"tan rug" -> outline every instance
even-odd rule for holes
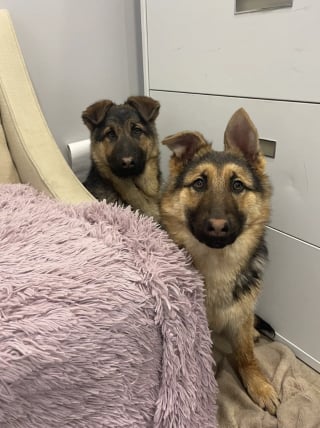
[[[215,345],[216,349],[214,354],[217,365],[217,379],[220,389],[218,400],[219,409],[218,418],[220,428],[320,428],[320,375],[316,372],[298,360],[289,348],[277,342],[270,342],[263,338],[256,346],[256,354],[264,371],[280,394],[281,402],[276,417],[261,409],[250,399],[229,363],[226,355],[228,351],[226,343],[215,338]]]

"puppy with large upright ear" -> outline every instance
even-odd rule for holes
[[[89,106],[82,114],[83,121],[90,131],[91,145],[91,155],[92,165],[88,176],[84,184],[97,199],[129,205],[134,209],[151,216],[158,220],[159,216],[159,201],[160,179],[158,138],[155,123],[160,107],[160,103],[150,97],[142,96],[131,96],[122,104],[116,104],[110,100],[101,100]]]
[[[260,406],[275,415],[279,400],[278,395],[273,386],[265,377],[254,354],[254,309],[261,285],[264,267],[267,259],[267,250],[265,242],[265,227],[269,220],[270,210],[271,185],[265,170],[265,160],[260,150],[257,130],[245,110],[239,108],[230,119],[225,132],[225,148],[223,152],[214,151],[201,133],[186,131],[167,137],[163,142],[173,153],[170,160],[170,169],[168,181],[160,202],[161,222],[175,242],[189,251],[196,267],[202,274],[205,279],[207,316],[210,327],[214,332],[224,334],[230,342],[232,349],[232,362],[251,398]]]

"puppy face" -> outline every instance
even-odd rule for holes
[[[144,171],[146,163],[149,158],[158,154],[156,132],[154,122],[158,114],[160,106],[158,102],[148,97],[130,97],[124,104],[116,105],[112,101],[106,100],[95,103],[87,108],[82,115],[84,122],[88,127],[91,133],[91,153],[92,159],[100,171],[110,167],[113,174],[119,177],[125,177],[136,176],[140,174]]]
[[[230,154],[213,152],[204,157],[191,163],[176,182],[176,191],[178,195],[179,203],[185,209],[179,214],[184,217],[189,229],[196,238],[201,242],[212,248],[222,248],[233,243],[244,229],[256,222],[264,222],[268,217],[268,211],[264,206],[264,191],[259,180],[242,159]]]
[[[270,185],[264,170],[264,159],[259,150],[257,133],[252,123],[245,112],[241,109],[230,121],[225,133],[225,152],[215,152],[200,133],[185,132],[169,137],[163,141],[174,153],[170,161],[170,174],[168,186],[164,193],[161,204],[161,210],[165,225],[170,229],[171,225],[175,225],[172,229],[182,230],[189,230],[197,240],[211,248],[220,249],[232,244],[246,230],[250,228],[256,229],[260,233],[268,221],[270,212]],[[173,234],[180,233],[173,230]]]

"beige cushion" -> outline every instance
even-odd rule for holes
[[[62,155],[51,133],[43,116],[25,65],[8,12],[0,9],[0,110],[4,133],[13,162],[18,172],[21,182],[29,184],[55,198],[72,203],[76,203],[93,199],[92,195],[85,189],[74,174]]]
[[[6,141],[1,122],[0,123],[0,183],[16,183],[20,182],[18,174],[14,165],[11,158],[7,145]]]

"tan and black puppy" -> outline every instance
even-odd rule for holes
[[[232,357],[233,363],[243,383],[252,399],[260,406],[275,415],[279,402],[278,394],[262,372],[254,355],[254,309],[259,292],[265,263],[267,259],[267,250],[265,242],[265,225],[269,222],[270,210],[271,186],[265,171],[265,159],[260,150],[257,130],[245,111],[241,108],[231,117],[225,132],[225,150],[221,152],[214,151],[201,134],[196,132],[183,132],[166,138],[163,143],[174,152],[170,161],[169,179],[160,204],[161,222],[175,242],[189,251],[196,267],[204,276],[206,288],[206,303],[209,326],[214,332],[226,334],[232,346]]]
[[[135,210],[139,210],[143,213],[159,220],[159,195],[160,183],[159,160],[159,150],[157,133],[155,125],[155,121],[159,113],[160,106],[159,102],[149,97],[141,96],[133,96],[128,98],[124,104],[118,105],[109,100],[101,100],[89,106],[82,114],[82,119],[90,131],[91,143],[91,155],[92,165],[88,176],[84,184],[87,188],[97,199],[109,202],[116,202],[131,206]]]

